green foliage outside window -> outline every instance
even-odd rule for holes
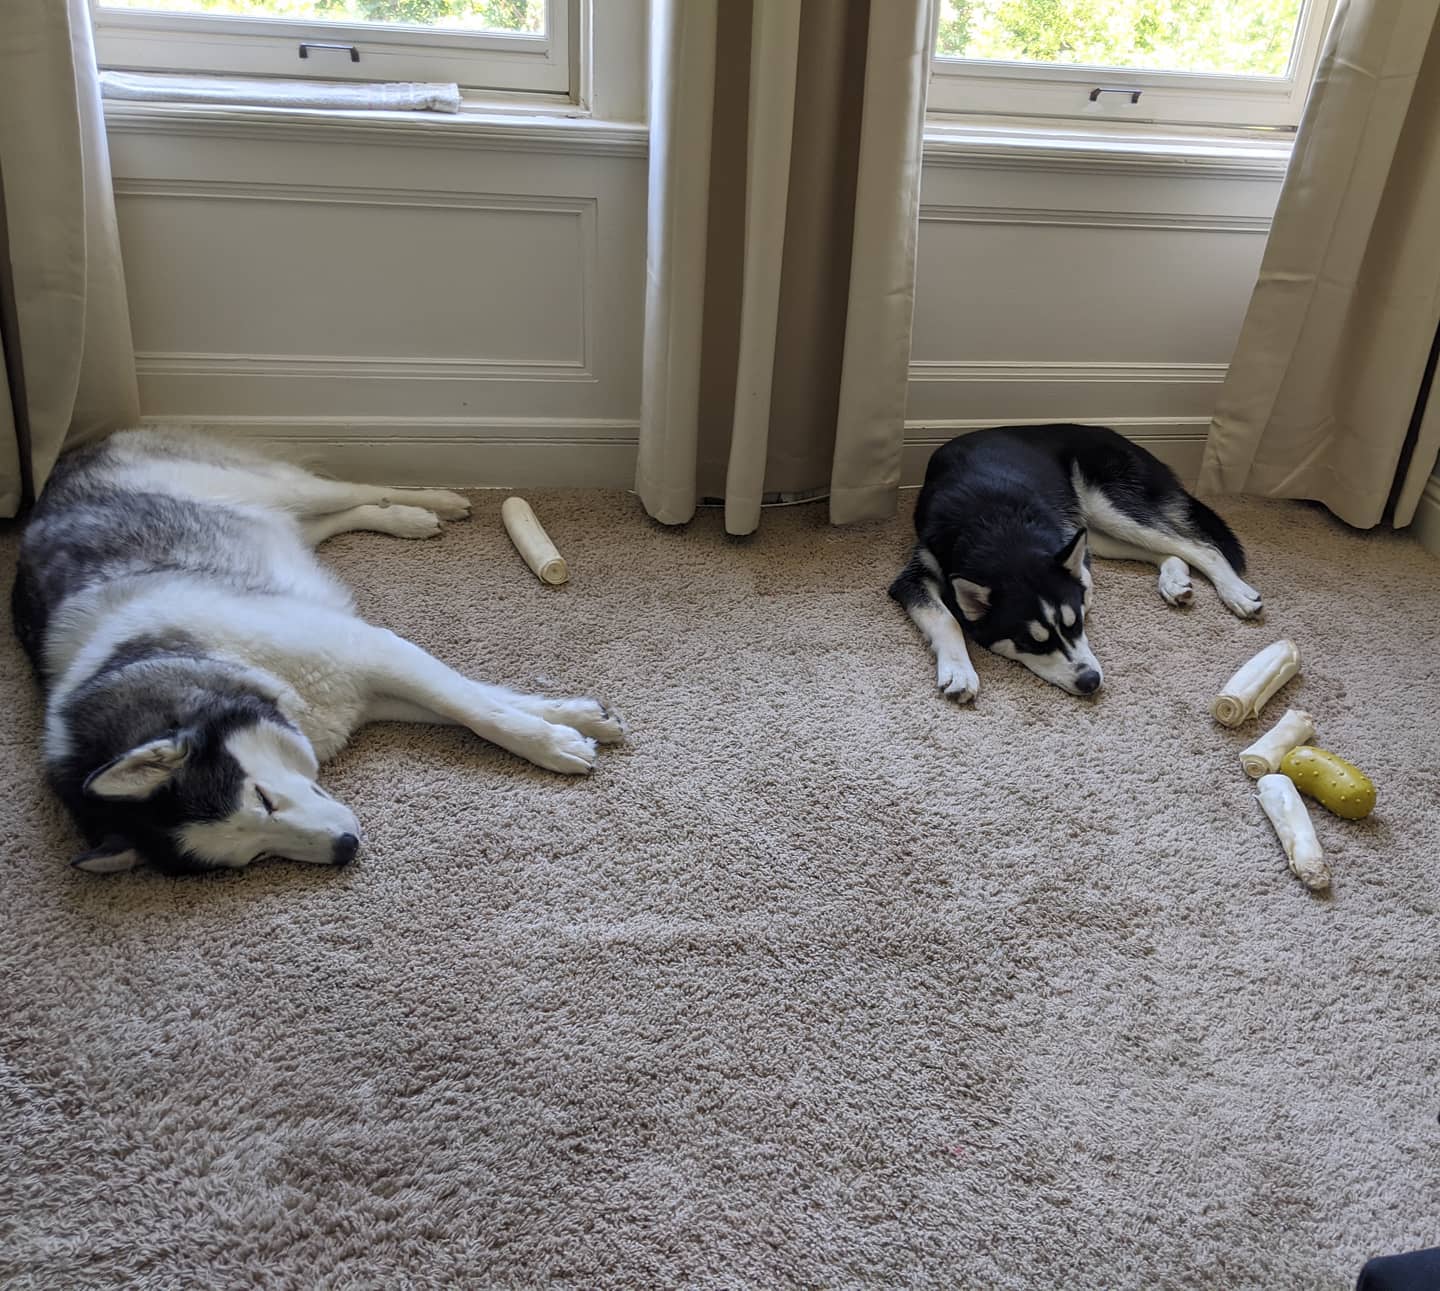
[[[1302,0],[943,0],[936,53],[952,57],[1237,75],[1281,76],[1287,69]]]
[[[936,53],[957,58],[1067,64],[1236,75],[1281,76],[1287,69],[1302,0],[942,0]],[[107,7],[211,13],[240,16],[403,24],[538,34],[545,30],[545,0],[100,0]]]
[[[392,23],[522,33],[542,33],[545,28],[545,0],[100,0],[105,7],[144,9],[236,16],[343,22]]]

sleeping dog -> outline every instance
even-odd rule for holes
[[[144,862],[168,872],[240,868],[263,856],[341,865],[355,857],[362,833],[355,814],[318,785],[318,770],[364,722],[395,721],[459,725],[549,771],[572,776],[591,772],[599,744],[621,740],[624,726],[594,699],[528,696],[463,677],[417,646],[357,616],[348,589],[313,556],[313,548],[335,535],[360,529],[422,539],[469,512],[469,501],[454,492],[333,482],[218,439],[179,432],[123,431],[62,458],[26,526],[13,598],[15,628],[46,689],[45,759],[50,780],[91,845],[73,864],[90,872],[121,872]]]
[[[919,628],[935,654],[939,689],[961,702],[972,700],[980,688],[961,627],[979,644],[1073,694],[1088,695],[1101,688],[1103,672],[1086,639],[1085,624],[1091,596],[1090,556],[1151,562],[1159,566],[1159,593],[1172,606],[1188,605],[1193,595],[1190,566],[1210,580],[1225,605],[1241,619],[1261,612],[1261,596],[1242,579],[1246,556],[1226,522],[1185,490],[1171,470],[1144,449],[1109,428],[1056,424],[988,429],[953,439],[931,457],[915,514],[917,541],[910,561],[889,589]]]

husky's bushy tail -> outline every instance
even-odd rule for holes
[[[1243,546],[1225,521],[1217,513],[1187,492],[1188,518],[1194,529],[1214,546],[1220,550],[1237,574],[1244,574],[1246,567],[1246,556]]]

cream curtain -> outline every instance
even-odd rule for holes
[[[132,347],[87,0],[0,0],[0,285],[0,343],[5,351],[0,383],[0,515],[13,516],[44,483],[62,447],[139,419]]]
[[[923,119],[935,14],[934,0],[653,0],[650,80],[651,138],[644,369],[637,489],[648,513],[666,524],[686,523],[702,497],[724,496],[727,532],[753,532],[766,494],[828,490],[835,524],[890,515],[899,479],[913,301]]]
[[[1208,439],[1201,489],[1319,500],[1352,526],[1372,527],[1388,515],[1397,526],[1409,524],[1440,445],[1440,388],[1427,397],[1440,308],[1440,0],[1341,0],[1309,99],[1254,293]]]

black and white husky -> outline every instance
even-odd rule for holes
[[[1108,428],[1057,424],[989,429],[957,437],[932,455],[914,515],[918,541],[910,561],[889,589],[922,632],[937,657],[939,689],[962,702],[975,698],[979,684],[960,625],[981,645],[1073,694],[1091,694],[1102,685],[1102,670],[1086,639],[1085,622],[1091,596],[1090,556],[1150,562],[1159,566],[1159,593],[1171,606],[1184,606],[1192,600],[1191,565],[1209,579],[1227,608],[1243,619],[1261,612],[1261,596],[1241,578],[1246,562],[1241,544],[1220,516],[1186,492],[1172,471],[1147,451]]]
[[[591,771],[598,743],[622,739],[622,723],[594,699],[539,699],[469,680],[403,639],[356,616],[348,590],[318,563],[311,550],[330,536],[359,529],[421,539],[470,511],[466,498],[450,491],[401,489],[330,481],[242,448],[186,432],[127,431],[62,458],[25,529],[13,597],[15,627],[46,689],[45,759],[51,782],[92,846],[73,863],[95,873],[127,870],[144,861],[169,872],[242,867],[264,856],[341,865],[356,855],[361,832],[356,816],[317,785],[317,770],[362,723],[381,720],[459,724],[550,771],[575,775]]]

